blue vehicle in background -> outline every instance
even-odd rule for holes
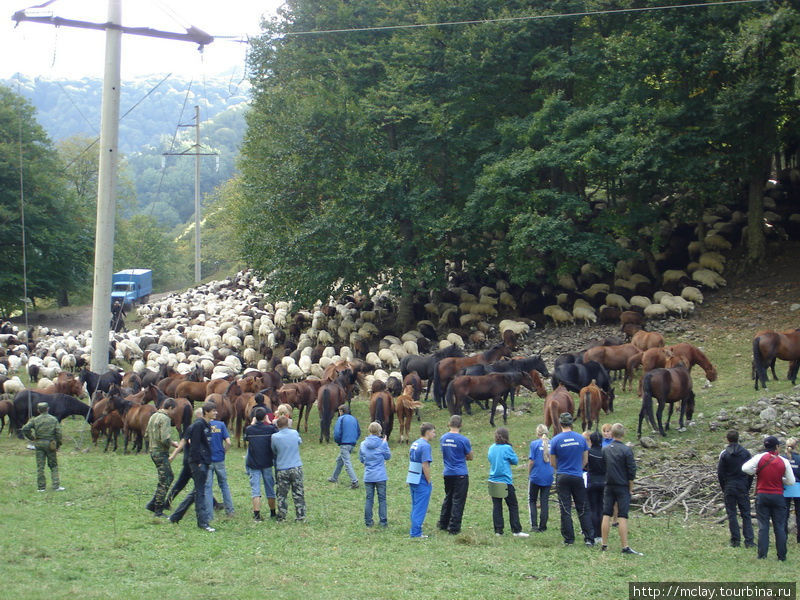
[[[129,309],[138,303],[147,302],[152,291],[152,270],[148,269],[126,269],[113,274],[111,300],[113,306],[116,301],[120,303],[125,310]]]

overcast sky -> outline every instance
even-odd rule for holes
[[[46,24],[23,22],[17,27],[11,18],[14,13],[29,6],[41,4],[46,0],[0,0],[0,78],[9,78],[18,72],[25,75],[52,78],[102,77],[105,40],[105,32],[63,27],[57,28]],[[184,26],[192,25],[214,36],[253,35],[260,33],[261,16],[273,16],[284,0],[122,0],[122,21],[125,26],[144,27],[184,33]],[[243,77],[246,45],[217,39],[205,49],[202,59],[195,44],[123,34],[121,79],[171,73],[189,78],[222,74],[233,77]],[[107,20],[107,0],[58,0],[45,8],[28,12],[101,23]]]

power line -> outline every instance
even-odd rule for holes
[[[614,9],[538,15],[530,15],[484,19],[411,24],[316,30],[285,32],[274,36],[277,38],[289,36],[314,35],[337,33],[344,33],[426,28],[444,26],[475,25],[521,21],[528,21],[561,18],[593,16],[613,14],[650,12],[655,11],[690,8],[696,8],[729,5],[765,3],[771,0],[721,0],[694,4],[680,4],[649,7]],[[248,40],[239,36],[225,36],[215,35],[214,39],[248,44]]]

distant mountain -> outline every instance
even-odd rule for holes
[[[142,150],[146,146],[159,147],[163,136],[172,138],[178,125],[193,122],[194,106],[199,104],[201,121],[212,119],[226,110],[249,102],[249,84],[246,80],[236,81],[214,78],[193,82],[177,77],[164,80],[152,77],[123,81],[121,89],[119,143],[120,151],[126,154]],[[78,80],[55,80],[37,77],[33,78],[22,76],[0,81],[26,98],[37,108],[37,118],[54,142],[74,135],[99,136],[102,89],[102,79],[86,78]]]

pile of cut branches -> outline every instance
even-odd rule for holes
[[[724,499],[717,478],[715,467],[696,463],[673,463],[662,465],[659,471],[637,478],[632,497],[632,505],[640,508],[644,514],[657,515],[682,508],[684,512],[684,522],[689,519],[690,514],[706,517],[718,517],[720,511],[724,511]]]

